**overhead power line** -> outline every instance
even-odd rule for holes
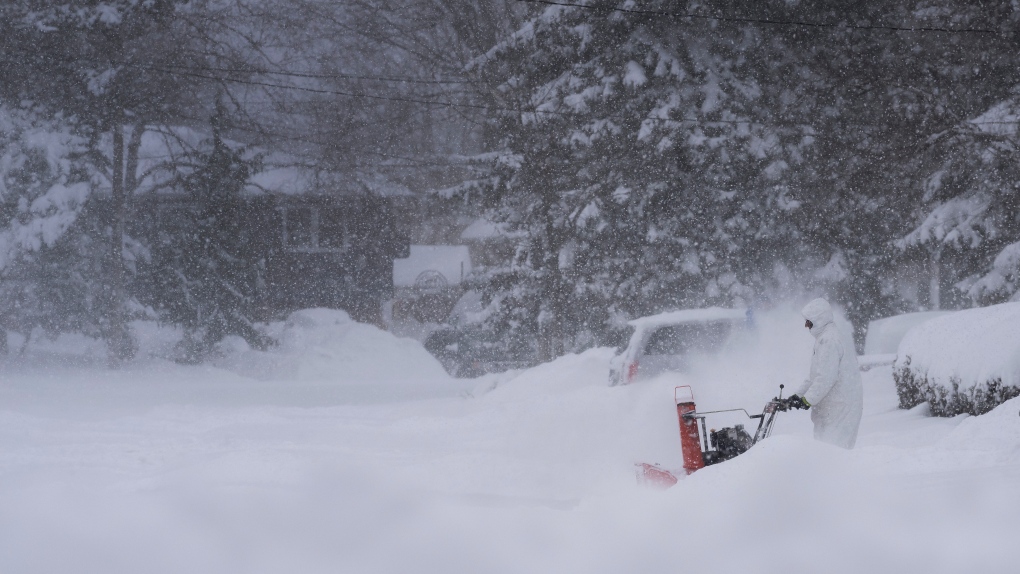
[[[229,68],[210,66],[204,66],[161,64],[162,67],[189,70],[200,70],[213,72],[266,75],[315,79],[349,79],[373,81],[403,83],[432,84],[463,84],[472,83],[468,80],[437,79],[391,76],[379,76],[342,73],[321,74],[297,72],[276,71],[259,68]]]
[[[192,71],[177,70],[133,64],[129,66],[170,74],[238,84],[330,95],[335,95],[357,99],[361,98],[377,100],[405,102],[440,107],[467,108],[492,112],[506,112],[520,114],[530,114],[567,117],[588,118],[587,115],[575,112],[534,108],[528,109],[491,106],[464,102],[455,102],[444,100],[429,100],[399,96],[387,96],[375,94],[351,92],[322,88],[305,87],[234,78],[226,78],[203,74]],[[682,122],[705,124],[736,124],[773,125],[761,121],[745,120],[678,118],[656,118],[642,118],[643,121]],[[781,125],[811,127],[810,124],[799,122],[783,123]],[[621,116],[609,115],[608,119],[621,119]]]
[[[782,25],[821,28],[910,32],[968,33],[977,34],[987,34],[998,35],[1004,32],[999,30],[975,28],[956,28],[925,26],[911,26],[869,25],[786,20],[699,14],[690,12],[678,11],[599,6],[554,0],[516,0],[520,2],[578,8],[604,12],[616,12],[633,14],[652,15],[708,20],[775,25]]]
[[[496,111],[518,111],[510,109],[494,108],[486,105],[461,102],[453,102],[442,100],[430,100],[399,96],[384,96],[376,94],[352,92],[331,89],[289,85],[254,80],[216,76],[200,73],[193,70],[202,71],[202,68],[185,68],[173,69],[137,64],[125,64],[129,66],[169,74],[239,84],[320,94],[343,96],[353,98],[406,102],[441,107],[458,107]]]
[[[463,102],[455,102],[444,100],[428,100],[398,96],[386,96],[377,94],[359,93],[321,88],[314,88],[232,78],[226,78],[185,71],[178,71],[162,68],[134,64],[129,66],[170,74],[254,86],[340,96],[357,99],[361,98],[375,100],[405,102],[439,107],[458,108],[466,108],[491,112],[499,112],[519,114],[530,114],[594,120],[590,116],[575,112],[535,108],[529,109],[499,107]],[[757,120],[692,118],[688,117],[679,118],[637,117],[627,118],[618,114],[611,114],[600,119],[620,120],[625,119],[632,119],[644,122],[690,123],[707,126],[716,125],[756,125],[766,127],[789,127],[816,128],[812,123],[779,120],[770,122]],[[967,122],[973,124],[993,124],[1012,125],[1020,123],[1020,119],[1011,121],[997,121]],[[876,124],[851,123],[846,125],[856,125],[862,127],[876,127]]]

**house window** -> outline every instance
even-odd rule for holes
[[[342,210],[335,208],[301,207],[288,207],[283,209],[284,227],[284,244],[289,249],[303,251],[336,251],[344,249],[346,237]]]
[[[340,209],[334,208],[323,208],[318,210],[317,242],[318,248],[335,249],[340,249],[344,247],[345,234],[344,229],[343,213]]]
[[[287,208],[285,211],[285,243],[289,248],[314,248],[313,211],[311,208]]]

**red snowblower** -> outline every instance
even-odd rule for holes
[[[780,395],[766,404],[761,414],[750,415],[744,408],[698,412],[690,386],[675,387],[674,396],[679,424],[683,459],[683,471],[675,473],[665,469],[656,464],[638,463],[638,478],[640,483],[665,488],[673,486],[678,480],[677,475],[689,475],[702,468],[734,458],[770,435],[777,412],[800,407],[781,396],[784,385],[780,385]],[[718,430],[708,430],[706,419],[708,415],[728,412],[742,412],[750,419],[758,419],[758,427],[753,437],[745,430],[744,425],[740,424]]]

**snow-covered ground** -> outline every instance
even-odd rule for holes
[[[597,349],[519,373],[465,381],[446,378],[404,342],[338,322],[348,338],[324,334],[321,314],[293,323],[288,345],[274,357],[239,348],[215,366],[184,367],[150,356],[118,371],[107,370],[86,343],[30,347],[25,357],[0,371],[0,573],[169,573],[698,572],[702,573],[1015,572],[1020,556],[1020,398],[980,417],[929,418],[919,409],[900,412],[889,366],[864,372],[865,412],[857,449],[848,451],[813,442],[807,413],[781,413],[773,437],[732,461],[704,469],[665,491],[639,487],[634,476],[635,461],[680,467],[679,441],[672,397],[675,384],[691,383],[702,410],[732,407],[760,408],[782,382],[795,385],[805,373],[812,340],[793,313],[760,320],[764,333],[755,349],[725,362],[704,366],[687,379],[667,377],[626,387],[607,387],[609,349]],[[385,362],[388,375],[375,379],[352,366],[364,360]],[[356,358],[337,352],[338,347],[368,341]]]

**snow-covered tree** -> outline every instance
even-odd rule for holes
[[[82,211],[93,187],[93,170],[84,159],[87,148],[86,141],[74,135],[65,119],[43,120],[34,110],[0,107],[0,302],[0,326],[30,335],[35,327],[43,327],[52,334],[64,330],[82,330],[97,326],[89,312],[96,291],[89,284],[100,281],[101,275],[85,269],[96,258],[84,253],[76,253],[65,262],[64,256],[81,238],[72,230]],[[0,335],[0,345],[5,345],[6,337]]]
[[[126,205],[129,189],[133,191],[138,144],[146,123],[178,116],[194,102],[194,79],[168,77],[165,68],[193,60],[186,35],[181,34],[181,14],[190,5],[182,0],[45,0],[26,2],[17,0],[0,7],[0,32],[6,40],[0,46],[0,58],[3,62],[0,97],[9,101],[28,101],[53,116],[74,117],[76,131],[89,142],[91,163],[106,182],[96,187],[109,191],[112,201],[104,213],[108,228],[102,305],[103,335],[113,362],[131,357],[135,345],[127,325],[129,297],[126,290],[125,247]]]
[[[6,269],[26,252],[33,252],[52,245],[61,237],[74,220],[88,196],[91,186],[91,174],[82,159],[86,147],[84,141],[59,122],[42,120],[30,111],[5,108],[0,108],[0,198],[2,202],[0,238],[0,270]]]
[[[634,315],[670,307],[748,302],[757,296],[772,266],[791,250],[792,217],[803,203],[787,182],[786,173],[810,157],[816,139],[812,126],[782,119],[802,115],[801,104],[792,90],[765,90],[774,77],[797,77],[801,65],[789,57],[786,46],[753,26],[714,22],[695,27],[675,19],[613,11],[614,2],[594,2],[588,7],[553,6],[543,9],[511,38],[495,47],[474,64],[481,76],[500,79],[497,91],[503,110],[496,131],[503,133],[501,161],[496,180],[479,200],[490,207],[490,217],[522,235],[514,265],[492,281],[504,306],[504,327],[543,333],[551,355],[563,349],[555,346],[605,331],[612,315]],[[641,10],[676,10],[674,2],[642,3]]]
[[[151,305],[163,320],[184,327],[186,336],[181,345],[181,360],[199,361],[226,335],[240,335],[253,346],[264,347],[270,341],[253,326],[252,314],[259,284],[264,282],[264,253],[258,252],[259,241],[252,237],[253,227],[244,219],[248,214],[241,194],[259,165],[259,158],[228,144],[223,138],[220,125],[222,114],[213,117],[211,137],[191,155],[192,169],[182,173],[177,184],[190,200],[169,216],[156,218],[158,229],[149,231],[155,236],[146,260],[142,261],[139,280],[143,303]]]
[[[487,157],[493,169],[458,190],[478,198],[493,218],[519,234],[517,257],[510,268],[489,271],[488,288],[504,313],[492,312],[490,321],[502,318],[502,329],[573,346],[614,316],[631,316],[670,307],[758,302],[775,294],[791,276],[803,291],[826,292],[844,306],[862,332],[869,319],[905,309],[890,279],[898,262],[892,243],[902,236],[921,199],[917,184],[925,165],[925,139],[994,101],[1011,72],[1008,39],[992,34],[936,32],[935,28],[986,29],[1015,17],[1015,7],[1003,2],[979,8],[948,2],[906,4],[879,0],[849,4],[766,2],[626,2],[594,1],[537,7],[523,27],[475,61],[471,68],[488,81],[500,112],[493,131],[504,136]]]
[[[931,143],[934,168],[925,180],[921,223],[898,242],[902,248],[923,248],[931,261],[932,290],[937,294],[942,259],[954,258],[959,276],[949,278],[959,280],[957,286],[976,302],[986,303],[1017,299],[1020,288],[1020,136],[1020,102],[1012,98],[993,106],[985,112],[933,137]]]

